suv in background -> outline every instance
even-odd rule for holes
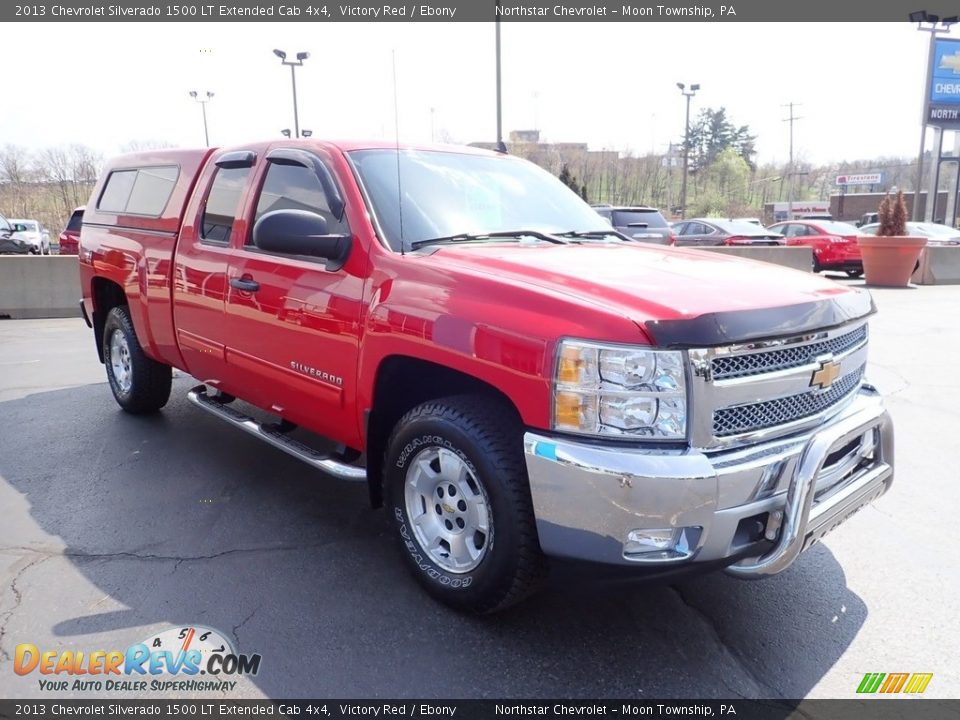
[[[856,224],[856,226],[861,228],[865,226],[874,224],[879,222],[879,214],[875,212],[863,214],[860,219]]]
[[[602,205],[592,205],[593,209],[606,220],[619,232],[630,238],[660,244],[672,244],[673,233],[668,223],[659,210],[655,208],[640,206],[616,206],[606,204]]]
[[[29,252],[31,247],[29,243],[15,236],[16,227],[9,222],[3,215],[0,215],[0,254],[4,253],[25,254]]]
[[[77,255],[78,251],[79,237],[85,208],[82,205],[74,210],[65,228],[59,235],[59,255]]]

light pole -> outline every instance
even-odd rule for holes
[[[206,147],[210,145],[209,139],[207,118],[206,113],[206,103],[214,96],[213,92],[208,91],[205,93],[205,97],[200,97],[196,91],[190,91],[189,94],[194,100],[201,104],[204,128],[205,142]]]
[[[692,84],[689,91],[686,90],[686,84],[677,82],[676,84],[682,94],[686,99],[686,112],[684,142],[684,160],[681,193],[681,219],[685,219],[686,212],[687,190],[687,186],[689,162],[689,134],[690,112],[690,103],[691,99],[700,88],[700,84]]]
[[[496,121],[497,129],[496,148],[498,152],[506,153],[507,149],[503,140],[502,125],[501,79],[501,41],[500,16],[500,0],[496,0],[495,5],[495,43],[496,87]]]
[[[284,51],[275,48],[273,52],[277,57],[281,59],[282,64],[290,66],[291,70],[292,89],[294,114],[294,138],[300,138],[298,111],[295,72],[296,67],[303,65],[303,61],[310,57],[309,52],[298,52],[296,55],[296,61],[290,61],[286,59],[287,55]]]
[[[936,35],[949,32],[950,26],[957,22],[958,18],[954,16],[941,20],[939,16],[930,14],[923,10],[909,13],[909,21],[917,23],[917,29],[929,33],[929,43],[925,85],[922,105],[921,130],[917,164],[917,174],[914,194],[913,211],[914,222],[922,219],[919,210],[919,201],[922,184],[923,160],[928,119],[926,115],[927,104],[932,80],[933,66],[935,58]],[[931,188],[928,194],[928,199],[935,205],[938,193],[938,188]],[[937,161],[939,164],[939,149]]]

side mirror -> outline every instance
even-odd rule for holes
[[[324,217],[312,212],[294,209],[284,209],[265,213],[255,224],[253,230],[253,242],[258,249],[276,253],[316,257],[326,259],[326,270],[338,270],[344,265],[351,249],[352,239],[349,235],[332,235],[328,233],[328,223]]]

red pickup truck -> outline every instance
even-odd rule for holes
[[[549,557],[622,568],[639,575],[720,567],[741,578],[774,574],[854,512],[887,490],[893,479],[893,427],[876,390],[864,381],[872,298],[865,292],[771,265],[637,242],[620,234],[549,173],[515,157],[472,149],[283,140],[228,149],[157,151],[124,156],[109,162],[86,208],[79,249],[84,311],[118,405],[132,414],[158,411],[170,397],[172,367],[198,380],[188,397],[198,407],[335,477],[366,482],[374,506],[384,505],[406,563],[432,595],[453,606],[481,613],[503,608],[531,593],[543,578]]]

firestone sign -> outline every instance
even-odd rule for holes
[[[931,85],[929,89],[927,108],[927,120],[929,124],[942,127],[960,127],[960,40],[939,39],[935,44]]]
[[[863,173],[861,174],[850,174],[837,176],[834,183],[839,186],[874,185],[883,184],[883,173]]]

